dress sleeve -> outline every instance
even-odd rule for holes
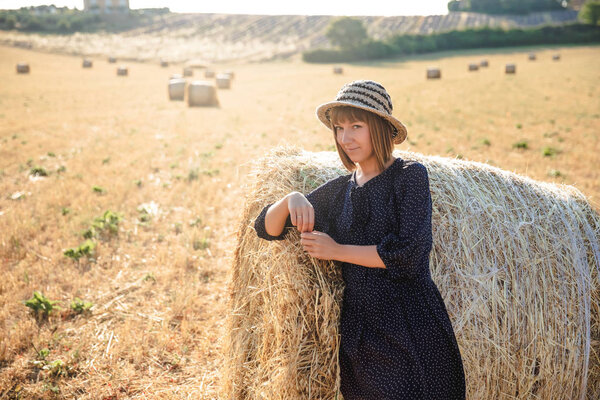
[[[432,208],[427,169],[421,163],[414,163],[407,166],[401,173],[403,177],[396,182],[395,192],[396,200],[396,207],[394,211],[398,223],[393,232],[384,237],[377,247],[377,251],[386,267],[386,272],[392,281],[409,280],[423,274],[422,268],[429,268],[428,262],[432,244],[431,212]]]
[[[315,215],[315,221],[314,230],[324,232],[328,232],[329,228],[329,214],[330,202],[335,196],[341,184],[346,176],[345,175],[325,183],[306,195],[306,197],[313,207]],[[283,240],[290,229],[294,227],[291,222],[291,218],[288,214],[282,233],[277,236],[270,235],[266,232],[265,221],[266,214],[268,209],[273,203],[264,207],[256,219],[254,224],[255,230],[260,238],[268,240]]]

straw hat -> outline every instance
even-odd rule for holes
[[[399,144],[405,140],[407,135],[406,127],[397,119],[391,115],[393,109],[390,96],[382,85],[376,82],[369,80],[358,80],[344,85],[338,93],[334,101],[319,105],[316,110],[317,116],[321,122],[331,129],[330,110],[335,107],[344,106],[351,106],[375,113],[389,122],[392,126],[393,132],[392,136],[395,144]]]

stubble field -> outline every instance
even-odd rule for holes
[[[235,75],[231,90],[219,90],[220,108],[190,108],[184,103],[167,100],[168,75],[181,72],[181,65],[164,68],[153,64],[129,63],[129,77],[116,77],[115,65],[96,58],[92,69],[81,69],[81,58],[41,53],[0,46],[0,348],[0,398],[47,398],[114,399],[121,398],[210,399],[218,397],[227,299],[227,278],[244,200],[244,184],[251,162],[276,145],[295,145],[311,151],[333,150],[332,136],[313,115],[316,105],[331,100],[346,81],[369,78],[383,83],[393,98],[395,115],[408,126],[409,137],[400,149],[485,162],[541,180],[576,185],[600,210],[600,52],[598,47],[538,48],[536,61],[527,61],[528,49],[440,54],[405,61],[344,65],[344,75],[332,75],[331,65],[309,65],[296,61],[215,66],[217,70],[234,69]],[[62,254],[65,249],[77,247],[85,241],[82,233],[107,210],[122,214],[117,233],[98,233],[94,255],[75,261]],[[35,317],[23,303],[37,290],[52,300],[59,300],[62,309],[51,312],[48,318]],[[91,312],[76,313],[69,305],[76,298],[94,303]],[[442,67],[442,80],[426,81],[424,69],[431,65]],[[490,67],[468,73],[467,63],[477,62],[487,57]],[[27,60],[33,69],[29,75],[16,75],[15,64]],[[517,63],[517,75],[504,75],[504,63]],[[49,176],[32,176],[34,168],[43,168]],[[562,57],[557,63],[550,58],[558,51]],[[200,69],[194,78],[203,79]]]

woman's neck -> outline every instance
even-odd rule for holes
[[[367,181],[378,175],[383,171],[379,170],[377,161],[374,157],[373,159],[362,163],[359,163],[356,170],[356,183],[360,186],[364,185]],[[394,162],[395,158],[392,156],[384,165],[384,170],[386,169]]]

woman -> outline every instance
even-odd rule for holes
[[[341,340],[339,352],[341,392],[345,400],[365,399],[465,399],[465,381],[461,355],[445,305],[429,271],[429,254],[432,248],[431,203],[427,170],[419,162],[408,162],[392,156],[393,146],[405,140],[407,133],[403,124],[392,115],[392,101],[384,87],[374,81],[355,81],[343,86],[334,101],[320,105],[317,109],[317,116],[333,133],[338,153],[345,167],[353,173],[329,181],[305,196],[298,192],[290,193],[275,203],[265,207],[255,221],[255,228],[259,237],[269,240],[285,239],[286,230],[294,226],[300,231],[303,248],[314,258],[340,261],[345,285],[340,325]]]

